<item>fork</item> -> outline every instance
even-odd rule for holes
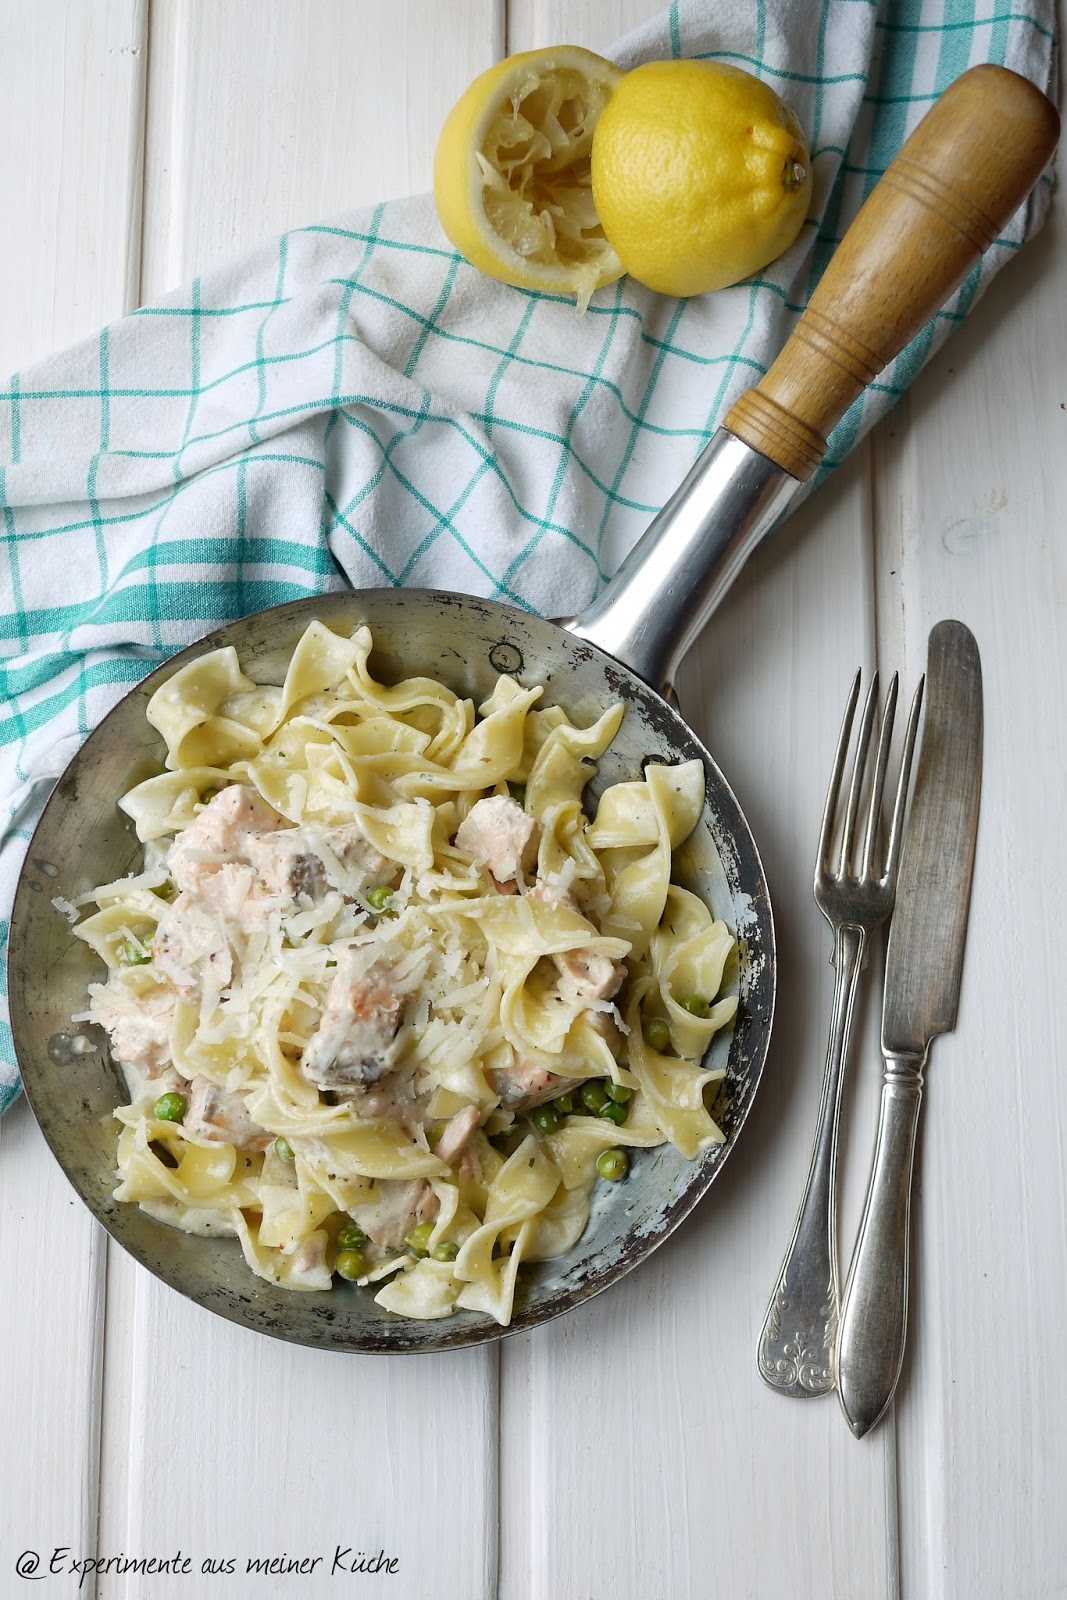
[[[882,719],[860,856],[856,868],[858,822],[878,697],[878,676],[875,672],[862,715],[836,862],[832,863],[839,799],[862,676],[857,671],[845,711],[824,810],[814,882],[815,901],[834,933],[835,988],[818,1120],[807,1181],[791,1239],[761,1333],[757,1357],[760,1374],[771,1387],[795,1397],[811,1397],[829,1392],[835,1385],[834,1350],[840,1313],[836,1233],[836,1158],[844,1064],[847,1058],[859,977],[868,959],[870,934],[889,917],[893,907],[903,830],[902,826],[923,687],[921,680],[911,704],[883,869],[876,869],[875,856],[898,689],[897,674],[891,680]]]

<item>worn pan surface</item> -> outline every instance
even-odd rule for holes
[[[276,607],[227,626],[168,661],[124,698],[91,735],[58,784],[36,830],[16,900],[11,934],[10,1001],[16,1048],[28,1097],[50,1147],[83,1200],[112,1236],[142,1264],[192,1300],[234,1321],[283,1339],[337,1350],[422,1351],[458,1347],[497,1338],[505,1331],[484,1315],[462,1312],[435,1323],[401,1320],[376,1307],[370,1294],[347,1284],[325,1293],[288,1293],[252,1276],[235,1240],[187,1236],[114,1199],[117,1124],[110,1113],[127,1095],[100,1029],[72,1026],[70,1016],[85,1009],[87,984],[104,976],[102,965],[50,904],[54,895],[68,899],[136,868],[141,848],[116,798],[162,766],[165,747],[143,716],[149,696],[176,669],[205,650],[233,644],[248,675],[263,683],[280,683],[295,643],[313,617],[344,633],[367,622],[377,643],[371,669],[388,682],[413,673],[428,674],[477,701],[489,694],[498,672],[512,673],[523,685],[544,684],[546,696],[583,724],[619,698],[628,706],[620,733],[601,765],[593,793],[620,779],[639,777],[644,760],[703,760],[707,784],[704,817],[678,857],[678,875],[739,933],[741,955],[730,981],[740,1000],[735,1028],[714,1040],[708,1065],[724,1065],[727,1074],[713,1110],[727,1139],[697,1162],[686,1161],[670,1146],[638,1152],[626,1183],[597,1186],[590,1225],[565,1258],[522,1268],[510,1332],[534,1327],[607,1287],[648,1255],[698,1203],[733,1149],[755,1093],[767,1050],[775,986],[774,935],[766,885],[758,854],[737,802],[712,759],[675,711],[641,679],[599,649],[550,623],[492,602],[438,592],[379,590],[326,596]]]

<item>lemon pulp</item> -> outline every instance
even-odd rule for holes
[[[594,289],[621,276],[623,268],[604,231],[592,199],[591,158],[595,126],[622,74],[611,62],[579,47],[563,46],[509,57],[476,78],[446,119],[435,155],[434,190],[439,217],[449,239],[477,268],[514,286],[573,294],[583,306]]]

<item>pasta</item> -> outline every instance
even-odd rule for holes
[[[671,1142],[689,1159],[723,1138],[705,1106],[705,1087],[723,1074],[701,1067],[711,1037],[732,1020],[737,1000],[719,994],[735,940],[700,899],[671,881],[672,854],[695,827],[705,801],[702,763],[646,767],[643,779],[606,788],[590,821],[582,794],[625,715],[617,704],[584,729],[507,675],[478,709],[433,679],[414,677],[388,687],[370,675],[371,631],[344,638],[313,622],[298,644],[281,688],[249,680],[232,648],[211,651],[179,670],[151,697],[146,714],[167,745],[166,769],[121,797],[145,851],[142,870],[81,897],[76,932],[108,965],[107,981],[90,985],[89,1019],[105,1027],[130,1095],[118,1110],[117,1197],[188,1233],[236,1236],[251,1272],[290,1290],[322,1290],[354,1278],[391,1314],[427,1320],[465,1309],[510,1322],[519,1265],[567,1253],[585,1230],[594,1183],[625,1175],[628,1150]]]

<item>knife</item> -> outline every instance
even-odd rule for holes
[[[915,1145],[925,1066],[932,1039],[955,1026],[969,907],[981,785],[983,710],[981,665],[975,638],[961,622],[942,621],[930,632],[926,678],[927,705],[915,791],[910,810],[887,949],[882,1035],[885,1064],[877,1139],[864,1212],[843,1299],[837,1354],[837,1390],[851,1430],[860,1438],[882,1418],[892,1398],[901,1370],[906,1336],[911,1195]]]

